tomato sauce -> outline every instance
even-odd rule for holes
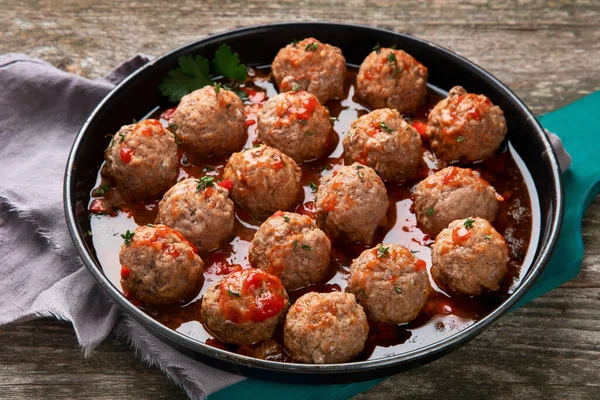
[[[414,321],[400,325],[371,324],[366,347],[354,361],[392,356],[430,344],[452,335],[490,313],[507,297],[522,275],[521,267],[528,249],[532,228],[532,211],[527,186],[516,162],[506,147],[497,155],[486,161],[465,166],[478,171],[503,196],[494,226],[508,241],[510,259],[507,272],[499,291],[475,297],[448,296],[429,278],[434,290],[425,307]],[[248,247],[261,222],[253,220],[244,210],[236,209],[234,238],[216,251],[200,254],[205,263],[204,284],[195,298],[184,306],[172,306],[155,309],[140,308],[165,325],[212,346],[247,355],[276,361],[293,362],[284,351],[281,328],[276,333],[272,340],[252,346],[236,346],[222,343],[215,339],[203,328],[200,313],[201,298],[206,289],[218,283],[226,275],[250,267],[248,259]],[[420,180],[446,166],[428,150],[428,141],[423,142],[423,159],[418,179],[403,185],[386,184],[389,204],[385,225],[377,230],[373,244],[392,243],[404,245],[421,261],[414,267],[430,269],[432,239],[421,230],[412,211],[412,187]],[[110,207],[115,190],[105,194],[90,200],[89,209],[91,216],[92,239],[96,254],[108,278],[119,288],[122,269],[118,260],[119,248],[123,241],[119,236],[128,229],[132,231],[136,226],[154,222],[157,201],[127,205],[118,211]],[[356,68],[348,68],[345,89],[345,98],[340,101],[327,101],[326,106],[334,120],[335,139],[329,143],[330,157],[301,164],[304,198],[293,211],[315,218],[315,211],[313,187],[325,176],[335,173],[344,163],[341,139],[349,130],[351,122],[370,111],[358,101],[355,95]],[[347,285],[350,264],[367,246],[332,239],[332,247],[330,273],[321,283],[289,293],[291,304],[303,294],[313,291],[323,292],[344,291]],[[269,69],[257,69],[243,88],[249,98],[245,103],[248,133],[245,149],[258,143],[256,132],[256,114],[268,96],[276,92],[274,86],[268,79]],[[222,181],[223,169],[230,155],[197,157],[180,149],[179,180],[191,177],[211,176],[221,185],[229,189],[231,182]],[[404,116],[425,138],[428,113],[443,96],[430,88],[425,103],[415,114]],[[281,308],[280,299],[267,297],[256,304],[256,319],[267,318]],[[155,112],[150,118],[158,118],[165,127],[174,110],[170,108]],[[300,119],[311,113],[316,105],[308,102],[302,108],[294,111]],[[335,197],[326,201],[326,207],[334,209]],[[96,186],[106,184],[99,171]]]

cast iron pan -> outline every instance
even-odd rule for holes
[[[532,113],[508,88],[487,72],[460,56],[429,42],[387,30],[355,25],[326,23],[283,23],[245,28],[207,37],[179,48],[149,63],[117,86],[97,107],[79,132],[70,154],[66,170],[64,190],[66,216],[71,234],[79,253],[87,268],[113,300],[120,304],[123,310],[167,342],[187,354],[211,365],[252,377],[300,382],[329,383],[373,379],[430,362],[455,349],[480,333],[494,321],[507,312],[531,286],[549,258],[559,232],[563,206],[562,182],[555,154],[540,125]],[[109,282],[95,256],[91,244],[83,235],[89,228],[89,219],[85,211],[98,168],[103,158],[103,150],[109,142],[107,135],[115,133],[122,125],[131,123],[132,117],[145,115],[157,106],[167,106],[166,101],[157,90],[160,82],[177,63],[177,58],[183,55],[202,55],[209,58],[222,43],[227,43],[238,52],[242,61],[248,65],[269,65],[278,50],[294,40],[313,37],[341,48],[348,63],[359,65],[377,42],[384,46],[397,45],[429,68],[429,83],[445,90],[461,84],[467,91],[484,94],[503,109],[507,120],[509,141],[523,160],[533,179],[529,189],[537,191],[540,204],[540,235],[538,247],[528,249],[534,260],[519,288],[489,315],[454,335],[433,344],[396,356],[346,364],[316,365],[283,363],[252,358],[217,349],[183,335],[162,325],[134,306]]]

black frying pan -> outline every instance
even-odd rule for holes
[[[563,201],[562,182],[556,156],[540,125],[532,113],[508,88],[487,72],[462,57],[432,43],[394,32],[365,26],[328,23],[283,23],[245,28],[211,36],[181,47],[149,63],[117,86],[97,107],[81,129],[75,141],[68,160],[64,184],[65,210],[70,232],[80,255],[88,269],[113,300],[120,304],[123,310],[167,342],[189,355],[215,366],[253,377],[301,382],[343,382],[377,378],[433,361],[472,339],[511,308],[531,286],[548,260],[557,238],[562,218]],[[89,240],[82,235],[89,230],[89,221],[85,210],[105,148],[109,140],[106,135],[116,132],[122,125],[129,124],[134,116],[146,115],[157,106],[167,106],[166,101],[157,90],[160,82],[177,63],[177,58],[183,55],[202,55],[209,58],[221,43],[228,43],[238,54],[246,65],[269,65],[278,50],[294,40],[305,37],[313,37],[341,48],[348,63],[359,65],[377,41],[383,46],[395,44],[428,67],[430,83],[446,91],[458,84],[470,92],[483,93],[504,110],[508,127],[508,140],[523,160],[533,180],[528,186],[539,195],[539,245],[528,250],[533,261],[519,287],[496,309],[484,318],[452,336],[437,342],[400,355],[354,363],[325,365],[292,364],[256,359],[218,349],[195,340],[168,328],[154,320],[129,302],[104,274]]]

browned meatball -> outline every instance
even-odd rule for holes
[[[229,199],[229,190],[215,184],[213,177],[204,177],[200,179],[187,179],[180,182],[167,191],[158,205],[158,212],[157,221],[179,231],[189,240],[196,244],[200,250],[207,251],[218,247],[220,243],[232,236],[233,232],[235,219],[233,202]]]
[[[345,238],[352,242],[360,241],[369,244],[372,240],[375,230],[384,223],[388,206],[387,191],[381,179],[372,168],[356,163],[349,166],[345,166],[324,178],[318,189],[316,204],[318,225],[333,236]]]
[[[141,200],[153,198],[170,188],[176,181],[178,169],[177,145],[172,133],[163,128],[158,120],[145,120],[135,124],[123,126],[114,136],[105,152],[106,163],[104,172],[116,185],[124,196],[134,200]]]
[[[425,305],[431,290],[425,262],[417,258],[405,247],[398,245],[381,245],[365,251],[351,263],[348,291],[356,296],[357,300],[363,307],[370,320],[377,322],[396,324],[406,323],[416,318]]]
[[[421,139],[419,133],[401,117],[397,110],[386,108],[372,111],[353,122],[350,129],[343,142],[346,159],[372,167],[382,179],[390,181],[403,181],[413,178],[417,175],[421,156]]]
[[[196,154],[205,155],[237,151],[242,148],[247,138],[244,105],[240,98],[231,91],[221,88],[217,91],[213,86],[206,86],[183,97],[169,122],[185,146]]]
[[[427,90],[428,69],[410,55],[401,50],[397,50],[389,48],[381,48],[370,53],[361,64],[357,77],[357,94],[373,108],[395,108],[401,113],[413,113],[424,102]]]
[[[324,364],[329,363],[343,363],[351,360],[363,350],[367,337],[369,329],[366,316],[361,306],[357,304],[354,295],[347,293],[334,292],[330,293],[319,293],[311,292],[300,297],[290,309],[286,317],[284,328],[284,345],[286,349],[295,360],[306,363]]]
[[[291,291],[319,282],[324,279],[327,274],[330,260],[331,244],[324,232],[318,228],[310,217],[298,214],[278,211],[263,223],[255,234],[249,249],[249,260],[253,267],[263,269],[270,273],[280,277],[286,290]]]
[[[452,221],[470,216],[477,216],[493,222],[498,209],[497,195],[495,189],[487,182],[481,178],[479,173],[470,169],[451,166],[443,169],[420,182],[416,187],[414,194],[414,208],[417,219],[426,232],[436,235]]]
[[[308,38],[298,42],[294,42],[279,51],[272,64],[272,72],[281,92],[293,90],[303,90],[313,93],[321,103],[325,103],[328,99],[339,99],[344,97],[344,83],[346,72],[346,62],[341,49],[321,42],[313,38]]]
[[[301,170],[292,159],[280,151],[268,146],[263,145],[240,152],[232,154],[224,170],[224,178],[233,181],[232,198],[237,206],[246,210],[255,216],[269,215],[278,210],[288,210],[299,202],[303,193],[301,182]]]
[[[431,146],[437,157],[449,162],[457,160],[473,162],[491,157],[499,147],[503,141],[507,132],[507,127],[503,112],[498,106],[493,105],[485,95],[468,94],[461,86],[456,86],[450,90],[447,98],[439,102],[431,111],[428,118],[427,134],[430,138]]]
[[[320,158],[325,155],[332,133],[332,126],[327,109],[321,105],[313,94],[303,91],[282,93],[275,96],[266,101],[257,115],[257,132],[259,139],[266,144],[282,151],[297,162]]]
[[[179,303],[191,299],[199,289],[202,281],[203,261],[197,254],[197,249],[178,232],[164,225],[138,227],[132,235],[128,232],[124,235],[125,241],[120,250],[119,258],[122,266],[121,275],[121,285],[126,296],[139,301],[145,305],[153,306]]]
[[[454,221],[438,235],[432,249],[432,264],[431,273],[436,283],[443,289],[448,289],[452,292],[468,295],[477,295],[486,290],[494,291],[498,289],[507,269],[507,263],[509,259],[507,243],[501,235],[497,232],[487,220],[479,218],[469,218]]]
[[[263,341],[271,338],[278,324],[283,321],[286,312],[289,306],[288,296],[279,279],[261,270],[252,268],[230,274],[218,283],[207,290],[202,299],[201,312],[203,322],[206,328],[216,337],[223,342],[242,345]]]

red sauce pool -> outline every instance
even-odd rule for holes
[[[484,162],[467,166],[479,171],[482,175],[505,199],[500,205],[497,219],[493,225],[508,241],[510,252],[508,271],[499,291],[474,298],[447,295],[431,281],[434,291],[425,308],[415,320],[403,325],[370,324],[369,336],[365,349],[354,361],[387,357],[425,346],[452,335],[490,313],[507,297],[521,275],[521,267],[530,242],[532,227],[532,214],[529,194],[523,176],[510,152],[505,148],[501,153]],[[195,299],[185,305],[143,310],[161,323],[195,339],[213,346],[249,356],[279,361],[293,362],[283,349],[281,330],[277,331],[272,340],[252,346],[235,346],[222,343],[212,337],[202,326],[200,314],[201,297],[206,289],[220,281],[226,274],[250,267],[248,259],[248,247],[259,224],[241,210],[236,210],[235,238],[216,251],[200,254],[205,263],[204,284]],[[157,212],[157,200],[153,202],[130,204],[118,210],[107,209],[102,204],[104,198],[91,198],[88,208],[111,214],[91,214],[92,239],[97,256],[107,276],[119,290],[121,267],[117,259],[122,241],[121,234],[138,226],[153,222]],[[336,117],[334,128],[338,136],[331,144],[331,156],[322,160],[301,164],[303,172],[304,200],[296,207],[295,212],[314,216],[315,211],[311,183],[318,183],[322,177],[332,173],[344,165],[341,138],[348,131],[351,123],[369,110],[360,104],[354,96],[356,68],[349,68],[346,81],[346,96],[343,100],[326,102],[332,117]],[[373,243],[396,243],[407,247],[430,268],[432,239],[421,231],[411,210],[412,201],[411,189],[419,180],[402,185],[386,184],[389,201],[386,225],[377,231]],[[336,240],[333,244],[330,273],[322,283],[288,293],[292,302],[309,291],[329,292],[346,290],[350,262],[368,247]],[[249,100],[245,102],[247,116],[248,138],[245,148],[256,143],[256,113],[266,99],[277,92],[268,78],[268,70],[256,70],[251,83],[247,83],[243,89],[249,94]],[[201,158],[180,151],[179,180],[191,177],[213,176],[220,181],[229,155]],[[405,117],[422,133],[429,112],[442,96],[429,89],[426,104],[413,115]],[[420,179],[444,167],[429,151],[425,140]],[[171,110],[161,110],[151,114],[154,119]],[[95,187],[104,183],[99,170]],[[166,127],[166,119],[160,120]]]

